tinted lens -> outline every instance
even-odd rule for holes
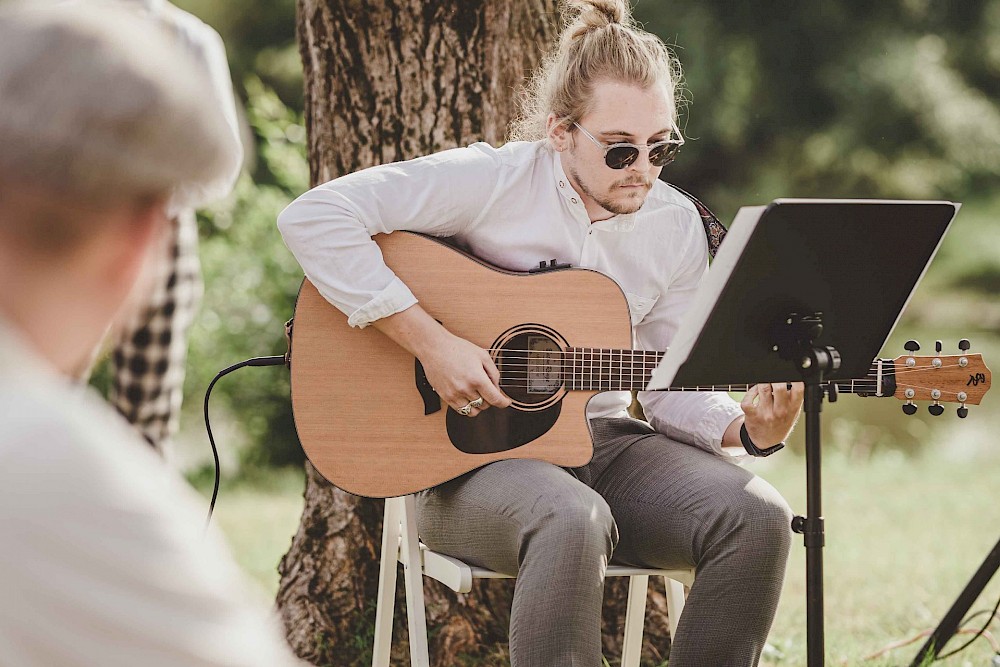
[[[664,143],[649,150],[649,160],[652,165],[658,167],[664,166],[672,162],[675,158],[679,150],[680,145],[676,143]]]
[[[631,146],[616,146],[608,150],[605,156],[606,165],[613,169],[622,169],[632,164],[637,158],[639,153],[639,149]]]

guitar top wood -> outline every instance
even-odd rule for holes
[[[547,432],[527,444],[502,452],[468,453],[456,449],[449,439],[446,422],[447,407],[425,415],[425,404],[415,384],[415,358],[372,326],[362,329],[348,327],[347,316],[331,306],[307,279],[303,284],[296,303],[291,363],[292,404],[298,436],[310,461],[325,478],[350,493],[372,497],[398,496],[424,490],[499,459],[533,458],[569,468],[584,465],[591,459],[593,448],[585,406],[596,391],[571,391],[562,398],[560,418]],[[418,298],[423,308],[453,333],[487,349],[509,328],[535,322],[558,331],[570,345],[581,347],[631,348],[631,331],[628,304],[619,286],[604,274],[584,269],[565,269],[532,275],[498,271],[436,240],[405,232],[376,236],[386,262]]]

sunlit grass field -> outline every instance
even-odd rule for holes
[[[895,453],[855,462],[844,455],[828,456],[824,463],[824,513],[826,517],[827,546],[824,550],[828,665],[906,665],[912,660],[922,640],[868,663],[864,659],[892,642],[913,637],[922,630],[934,627],[1000,536],[1000,456],[986,455],[960,459],[939,450],[914,459]],[[223,488],[214,518],[228,538],[236,559],[266,594],[273,597],[278,583],[276,568],[298,524],[302,503],[302,476],[296,471],[276,471],[272,478]],[[795,537],[784,591],[763,665],[805,665],[805,552],[800,536]],[[791,452],[754,464],[755,470],[782,491],[796,511],[805,512],[804,460]],[[939,665],[988,665],[992,652],[986,639],[981,638],[967,650]],[[1000,594],[1000,576],[972,609],[991,608]]]

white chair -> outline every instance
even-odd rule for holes
[[[412,667],[429,667],[429,660],[422,577],[426,575],[461,593],[470,592],[474,578],[512,578],[484,568],[473,567],[455,558],[432,551],[418,540],[414,496],[386,498],[385,507],[372,667],[388,667],[389,663],[396,583],[397,562],[403,565],[409,640]],[[679,570],[647,569],[610,565],[605,576],[626,576],[630,577],[621,667],[639,667],[647,589],[649,575],[665,577],[667,603],[671,636],[675,633],[685,600],[684,587],[693,585],[694,573],[693,569]]]

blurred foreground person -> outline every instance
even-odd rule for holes
[[[113,380],[109,400],[160,454],[169,454],[169,442],[178,430],[187,352],[187,336],[203,292],[198,251],[198,235],[195,210],[225,197],[230,193],[242,167],[243,153],[233,92],[224,45],[218,33],[199,19],[164,0],[127,0],[124,4],[145,18],[160,26],[177,47],[185,52],[210,83],[209,96],[201,102],[205,112],[222,115],[226,123],[213,143],[221,168],[206,181],[189,183],[171,205],[168,238],[144,301],[122,325],[113,342],[111,358]]]
[[[209,84],[150,24],[107,4],[55,7],[37,3],[0,6],[0,294],[0,649],[0,665],[34,666],[113,665],[288,665],[296,663],[264,606],[252,602],[236,564],[216,535],[203,536],[203,502],[146,447],[125,421],[89,390],[72,383],[69,376],[84,364],[111,321],[143,296],[143,275],[156,273],[144,261],[162,249],[169,229],[167,203],[180,200],[192,185],[213,181],[226,168],[222,144],[228,130],[222,114],[205,106]]]

